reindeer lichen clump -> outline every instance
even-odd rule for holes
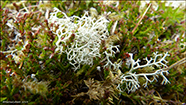
[[[67,55],[67,59],[71,62],[69,63],[74,66],[75,71],[81,67],[79,66],[85,64],[93,66],[93,58],[97,57],[101,58],[101,54],[100,52],[102,41],[104,41],[108,38],[109,34],[107,29],[107,25],[109,21],[104,17],[103,16],[101,17],[97,20],[94,18],[88,15],[88,11],[86,11],[82,17],[74,16],[69,17],[63,12],[56,8],[54,8],[54,12],[50,13],[50,18],[48,19],[50,23],[54,23],[57,27],[58,24],[58,29],[54,32],[57,36],[57,39],[55,52],[64,53],[68,54]],[[108,62],[105,66],[109,66],[110,64],[114,66],[115,66],[109,59],[112,55],[113,57],[114,53],[119,52],[118,46],[116,46],[110,45],[105,52]],[[63,17],[61,18],[58,17],[59,13],[62,13]],[[117,49],[117,51],[113,51],[113,47]]]
[[[144,60],[146,60],[146,64],[142,65],[139,64],[140,62],[139,58],[136,62],[133,58],[133,54],[130,53],[129,55],[131,55],[127,59],[126,66],[127,64],[130,68],[129,72],[126,73],[121,75],[121,84],[118,85],[118,89],[122,91],[122,86],[120,86],[124,83],[126,84],[126,88],[129,92],[133,91],[132,92],[136,91],[140,86],[141,88],[139,78],[140,77],[143,77],[145,79],[145,83],[142,85],[145,87],[147,87],[148,82],[154,82],[155,80],[158,81],[157,78],[157,77],[162,76],[163,78],[162,85],[164,84],[171,83],[168,80],[164,75],[164,73],[168,74],[168,70],[165,70],[163,69],[169,67],[165,64],[169,62],[165,60],[165,57],[169,56],[168,52],[167,54],[166,52],[163,57],[163,54],[158,54],[157,52],[155,53],[154,54],[154,58],[151,57],[150,60],[146,57]],[[149,68],[150,73],[137,73],[133,71],[136,70],[140,68],[144,68],[147,67],[151,67],[153,68]],[[152,66],[155,66],[161,69],[156,70],[152,70],[152,69],[156,68]],[[153,79],[148,79],[151,77],[153,77]],[[152,72],[153,71],[155,72]],[[143,78],[140,78],[141,79]]]
[[[70,62],[70,64],[74,66],[75,71],[81,67],[79,66],[85,64],[93,66],[93,58],[97,57],[101,58],[102,56],[101,55],[105,54],[105,64],[102,68],[107,68],[108,67],[114,73],[121,68],[122,61],[116,63],[116,62],[113,63],[110,59],[111,56],[112,58],[115,54],[120,52],[119,49],[119,45],[117,45],[107,44],[107,47],[103,53],[100,53],[101,44],[103,44],[101,42],[108,39],[109,35],[107,27],[108,27],[108,22],[109,22],[105,17],[101,17],[97,20],[94,18],[88,15],[88,12],[85,12],[85,13],[81,18],[77,16],[73,16],[69,17],[58,9],[54,7],[54,12],[50,13],[50,18],[48,19],[50,23],[54,23],[59,28],[54,32],[57,36],[56,48],[55,51],[60,53],[65,53],[67,54],[67,58]],[[131,68],[128,73],[124,74],[121,75],[121,82],[122,83],[118,85],[119,90],[123,90],[121,88],[121,84],[125,83],[126,83],[126,87],[129,92],[134,91],[140,87],[138,78],[143,76],[146,80],[146,82],[142,86],[146,87],[148,82],[154,82],[158,76],[159,75],[163,76],[163,80],[162,84],[170,83],[164,75],[164,73],[168,74],[168,71],[161,70],[154,70],[154,72],[150,73],[145,73],[137,74],[133,71],[139,68],[149,67],[150,66],[154,66],[154,65],[159,68],[161,67],[164,68],[168,66],[165,64],[169,62],[164,59],[170,54],[166,53],[163,57],[162,54],[160,54],[154,53],[154,59],[152,58],[151,57],[149,61],[147,57],[145,59],[147,63],[145,65],[141,65],[139,64],[140,60],[135,61],[132,54],[128,54],[131,56],[127,59],[127,64]],[[149,75],[153,77],[153,80],[148,79]],[[59,18],[59,14],[60,12],[63,17]]]

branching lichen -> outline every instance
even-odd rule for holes
[[[49,22],[60,26],[58,28],[55,33],[57,36],[56,48],[55,52],[64,53],[68,54],[67,55],[67,59],[71,62],[69,63],[74,66],[75,71],[81,67],[79,66],[85,64],[93,66],[93,58],[97,57],[101,58],[100,50],[102,41],[106,40],[108,38],[109,34],[107,28],[107,24],[109,21],[104,17],[103,16],[96,20],[96,19],[90,16],[89,16],[87,10],[85,13],[82,17],[75,16],[69,17],[63,12],[56,8],[54,8],[54,13],[53,11],[50,15]],[[119,52],[118,46],[115,46],[111,45],[106,48],[107,51],[104,52],[108,61],[105,66],[113,65],[116,70],[115,64],[112,63],[109,59],[109,57],[112,57],[116,52]],[[62,13],[63,17],[61,18],[58,17],[59,13]],[[117,51],[113,51],[113,47],[117,49]]]

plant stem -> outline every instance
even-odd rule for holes
[[[133,30],[132,31],[132,35],[136,29],[144,17],[149,8],[150,8],[151,4],[150,4],[140,19]]]

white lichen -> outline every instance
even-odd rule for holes
[[[147,84],[156,81],[154,80],[158,81],[157,78],[157,77],[161,76],[163,79],[161,84],[163,85],[164,84],[170,83],[167,78],[166,78],[164,74],[168,74],[168,70],[165,70],[163,69],[169,67],[165,64],[169,62],[165,60],[165,56],[166,57],[170,55],[168,53],[162,54],[158,54],[158,52],[154,53],[153,59],[151,56],[150,61],[147,57],[143,60],[146,60],[146,64],[142,65],[138,64],[140,63],[140,61],[139,59],[135,61],[133,58],[133,54],[129,53],[130,57],[127,60],[127,64],[130,68],[129,72],[125,73],[120,76],[121,80],[121,82],[118,86],[118,89],[123,92],[123,87],[127,87],[125,88],[124,89],[127,89],[128,92],[133,92],[137,90],[140,86],[139,77],[143,77],[145,79],[145,83],[142,84],[144,85],[142,86],[147,87]],[[148,73],[137,73],[133,71],[135,70],[141,70],[138,68],[142,68],[147,67],[150,66],[154,66],[160,69],[156,70],[154,71],[156,72]],[[121,86],[124,85],[126,86]]]
[[[91,16],[89,16],[88,11],[85,11],[85,13],[82,17],[74,16],[69,17],[63,12],[56,8],[54,8],[54,13],[53,11],[50,15],[49,22],[54,24],[59,25],[59,27],[54,34],[56,34],[58,39],[56,43],[56,48],[55,52],[64,53],[68,54],[67,55],[67,59],[71,62],[69,63],[74,66],[75,71],[80,68],[80,65],[84,65],[85,64],[93,66],[93,58],[100,57],[101,57],[100,49],[101,47],[101,42],[107,39],[109,35],[107,27],[108,20],[104,17],[103,16],[98,19],[96,19]],[[105,66],[114,65],[109,59],[109,57],[113,56],[116,52],[113,51],[113,47],[117,49],[117,52],[119,52],[118,46],[109,45],[111,46],[105,50],[108,50],[104,52],[108,61]],[[60,12],[63,16],[64,17],[60,18],[58,16]],[[68,41],[73,37],[72,41],[68,45]]]

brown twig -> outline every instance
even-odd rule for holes
[[[180,65],[184,63],[186,63],[186,57],[185,57],[180,60],[176,62],[167,68],[162,69],[165,71],[166,71],[176,66]]]
[[[135,27],[132,31],[132,35],[136,29],[144,17],[149,8],[150,8],[151,5],[151,3],[143,14],[139,21],[138,22]]]

